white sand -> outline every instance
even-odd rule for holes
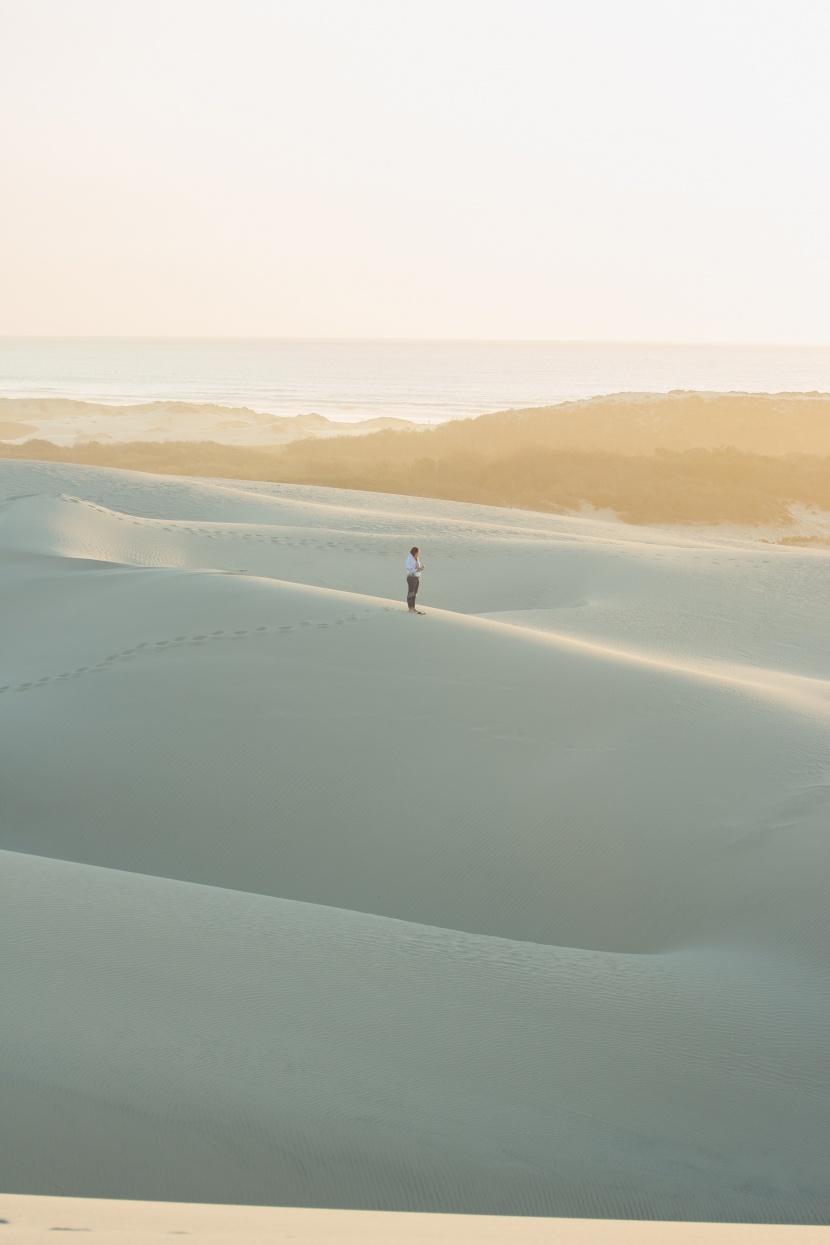
[[[807,1223],[830,1221],[828,907],[830,669],[827,552],[443,503],[268,485],[232,485],[45,464],[0,462],[0,518],[3,921],[13,950],[2,966],[5,1102],[0,1122],[0,1184],[17,1193],[532,1216]],[[424,619],[402,612],[403,557],[414,540],[424,548]]]
[[[0,439],[20,444],[31,438],[40,438],[62,446],[81,444],[85,442],[120,443],[135,441],[212,441],[227,445],[273,447],[304,438],[362,434],[383,429],[416,429],[418,425],[396,418],[378,417],[351,423],[333,421],[314,413],[291,416],[277,416],[252,410],[246,407],[230,407],[217,404],[174,401],[158,401],[129,405],[112,405],[62,398],[14,398],[0,396]]]

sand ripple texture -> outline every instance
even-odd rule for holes
[[[708,535],[324,489],[188,480],[6,461],[0,464],[0,651],[3,1108],[0,1114],[0,1186],[13,1193],[502,1214],[830,1223],[830,919],[830,658],[827,553]],[[403,558],[414,541],[424,548],[423,618],[404,612]]]

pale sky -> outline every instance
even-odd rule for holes
[[[830,2],[826,0],[0,0],[0,334],[479,338],[581,340],[830,343]]]

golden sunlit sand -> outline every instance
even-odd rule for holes
[[[828,554],[734,536],[318,488],[158,477],[53,463],[0,462],[4,925],[12,951],[2,969],[6,1080],[0,1128],[6,1189],[18,1194],[594,1219],[820,1224],[830,1220],[827,1065],[829,924],[826,898],[830,660],[827,642]],[[730,1231],[574,1225],[558,1235],[525,1222],[511,1240],[789,1240]],[[416,541],[426,562],[419,618],[404,612],[403,558]],[[27,1232],[72,1226],[19,1202]],[[308,1240],[335,1240],[355,1219],[318,1220]],[[240,1210],[226,1208],[197,1232],[217,1241]],[[467,1238],[460,1220],[446,1240],[508,1239],[503,1222]]]
[[[11,1245],[52,1245],[54,1231],[81,1232],[96,1245],[169,1245],[170,1236],[187,1236],[212,1245],[288,1245],[388,1245],[395,1241],[408,1245],[821,1245],[828,1240],[827,1228],[802,1226],[667,1223],[421,1214],[115,1201],[0,1195],[0,1213],[11,1231],[0,1236]]]

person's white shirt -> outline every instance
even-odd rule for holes
[[[419,578],[424,565],[410,553],[407,557],[406,564],[406,568],[407,576],[414,576]]]

